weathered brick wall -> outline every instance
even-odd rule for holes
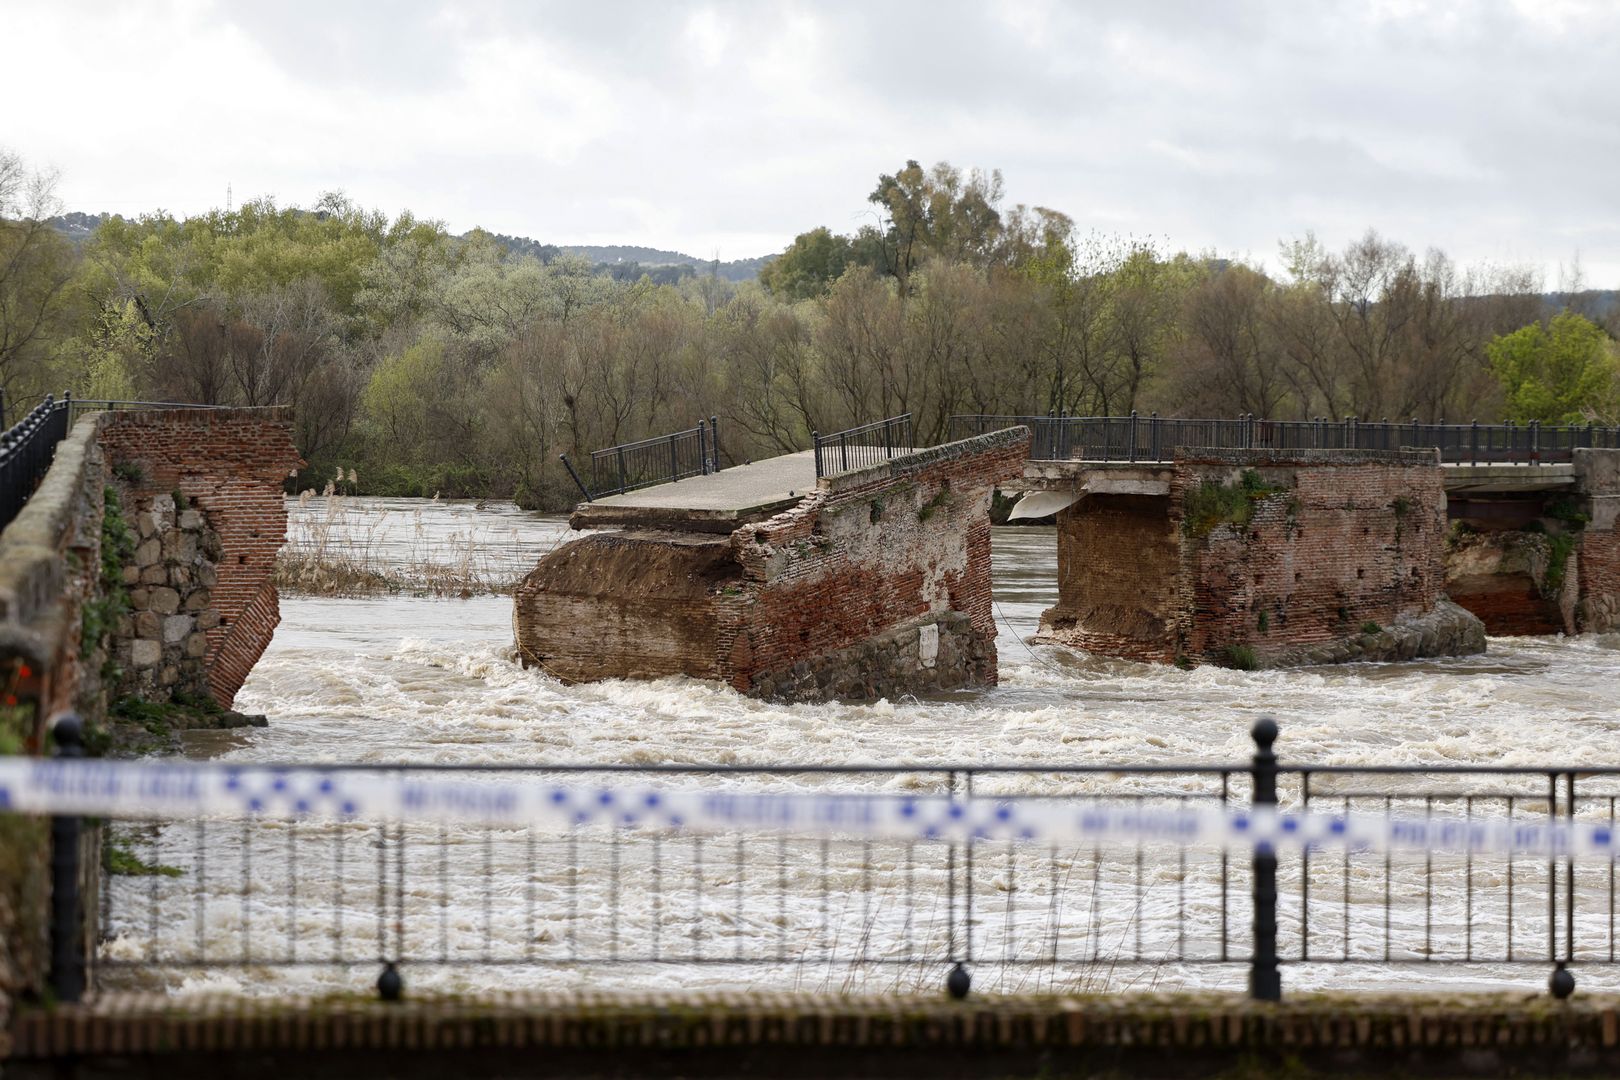
[[[913,454],[897,463],[826,481],[796,508],[733,534],[746,583],[730,601],[721,642],[731,683],[743,691],[768,678],[780,687],[798,664],[846,648],[900,625],[949,611],[966,613],[973,632],[986,642],[996,637],[990,578],[990,498],[997,484],[1021,474],[1028,447],[1027,433],[1018,429]],[[977,681],[993,684],[997,675],[992,661]]]
[[[1575,565],[1577,628],[1587,632],[1606,632],[1620,629],[1620,451],[1579,449],[1574,453],[1578,495],[1590,520],[1581,533],[1577,553],[1572,559]]]
[[[1433,609],[1444,588],[1443,536],[1446,524],[1443,479],[1432,455],[1363,457],[1352,453],[1305,457],[1209,455],[1178,460],[1172,488],[1172,517],[1183,537],[1178,643],[1183,655],[1215,658],[1231,646],[1248,645],[1261,657],[1284,649],[1353,636],[1368,622],[1388,626],[1400,618],[1421,616]],[[1252,501],[1252,517],[1246,525],[1219,524],[1201,538],[1183,527],[1185,501],[1192,489],[1205,482],[1236,483],[1242,469],[1253,469],[1275,493]]]
[[[285,538],[287,520],[282,488],[286,477],[302,464],[293,444],[290,409],[115,411],[106,415],[98,438],[111,468],[126,481],[137,500],[179,493],[199,509],[218,536],[223,555],[217,566],[209,605],[218,612],[218,623],[207,629],[206,665],[210,691],[227,708],[270,640],[279,619],[279,605],[272,578],[275,557]]]
[[[877,468],[825,480],[792,509],[724,536],[645,531],[587,535],[547,555],[515,592],[516,637],[523,660],[568,680],[684,674],[723,681],[745,692],[796,699],[832,691],[850,697],[995,681],[990,570],[989,501],[996,484],[1021,473],[1028,435],[1019,428],[912,454]],[[895,657],[862,654],[860,645],[898,629],[911,634],[903,651],[915,682],[908,684]],[[954,611],[967,617],[932,632],[924,628]]]
[[[1587,533],[1581,540],[1578,555],[1574,557],[1579,588],[1578,627],[1581,631],[1597,633],[1620,630],[1620,532],[1612,530]]]
[[[1231,661],[1236,648],[1252,650],[1258,662],[1370,658],[1444,647],[1457,628],[1383,639],[1365,631],[1430,615],[1443,593],[1445,504],[1442,476],[1432,453],[1190,451],[1177,457],[1167,495],[1089,495],[1059,513],[1059,603],[1043,615],[1040,639],[1107,655],[1147,661]],[[1222,488],[1225,509],[1212,516],[1188,504],[1211,494]],[[1310,646],[1373,637],[1365,646],[1311,655]]]

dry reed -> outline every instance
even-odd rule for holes
[[[327,596],[360,597],[394,593],[442,597],[509,594],[541,553],[520,542],[517,529],[492,523],[469,523],[465,528],[447,532],[430,529],[421,510],[402,513],[377,509],[338,493],[329,482],[317,506],[314,491],[303,491],[289,519],[289,538],[276,559],[275,583],[281,591]]]

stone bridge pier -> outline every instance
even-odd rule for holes
[[[1446,494],[1436,454],[1422,451],[1344,451],[1184,450],[1164,464],[1030,462],[1023,482],[1041,511],[1057,510],[1059,600],[1043,616],[1038,639],[1107,655],[1147,661],[1251,667],[1462,654],[1484,650],[1481,622],[1445,599]]]
[[[568,681],[684,675],[720,681],[753,696],[785,701],[859,700],[996,683],[997,666],[990,584],[990,505],[993,489],[1020,475],[1028,449],[1028,429],[1017,427],[924,450],[903,452],[879,465],[819,479],[808,451],[587,503],[571,519],[583,535],[546,555],[515,591],[515,633],[522,661]]]

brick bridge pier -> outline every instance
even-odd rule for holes
[[[1059,601],[1044,614],[1039,639],[1109,655],[1152,661],[1260,666],[1465,654],[1484,650],[1484,634],[1605,631],[1620,622],[1620,539],[1615,530],[1620,498],[1620,450],[1575,449],[1568,464],[1442,465],[1435,450],[1188,450],[1159,463],[1032,459],[1014,488],[1026,493],[1015,516],[1057,515]]]
[[[515,591],[515,630],[522,661],[569,681],[681,674],[724,682],[747,694],[779,700],[855,700],[995,683],[998,678],[990,584],[990,506],[993,489],[1018,477],[1028,454],[1028,431],[1020,426],[927,449],[893,451],[893,458],[820,479],[809,451],[585,503],[571,521],[584,534],[545,556]]]

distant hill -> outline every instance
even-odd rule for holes
[[[652,269],[690,268],[692,274],[677,274],[678,278],[714,272],[720,278],[735,282],[754,280],[763,266],[773,258],[774,254],[745,259],[724,261],[706,260],[680,252],[630,245],[563,245],[562,251],[589,259],[600,268],[620,279],[630,276],[625,271],[634,268],[645,270],[657,280],[660,275],[652,274]]]
[[[89,214],[81,212],[69,212],[50,219],[46,222],[73,242],[83,244],[109,215],[103,214]]]
[[[644,274],[659,283],[671,283],[713,272],[723,279],[734,282],[754,280],[763,266],[773,258],[774,254],[745,259],[716,262],[679,252],[632,245],[559,245],[543,243],[530,238],[490,232],[493,239],[511,253],[531,256],[546,264],[563,253],[578,255],[591,261],[599,272],[619,280],[638,280]],[[50,219],[49,224],[76,244],[86,242],[110,215],[69,212]]]
[[[1611,315],[1620,314],[1620,290],[1586,290],[1576,293],[1555,292],[1543,294],[1544,305],[1551,311],[1559,311],[1567,308],[1600,323],[1609,320]]]

